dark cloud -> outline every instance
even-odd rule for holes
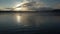
[[[21,8],[21,12],[23,10],[25,11],[25,9],[27,10],[34,10],[34,11],[40,9],[41,7],[48,7],[49,6],[42,2],[39,2],[40,0],[39,1],[34,0],[33,1],[31,0],[31,1],[27,1],[27,0],[23,2],[22,3],[20,6],[16,7],[16,10],[17,8]],[[24,8],[26,8],[24,9]]]
[[[44,10],[48,10],[52,8],[56,9],[60,9],[60,4],[56,2],[59,2],[57,0],[53,1],[55,0],[24,0],[24,1],[20,3],[20,5],[12,9],[15,11],[31,11]],[[48,2],[51,1],[53,2]]]
[[[60,9],[60,3],[53,6],[55,7],[52,8],[59,9]]]

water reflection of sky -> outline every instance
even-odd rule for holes
[[[38,30],[39,34],[41,30],[42,32],[44,29],[45,33],[47,29],[48,31],[51,30],[49,31],[53,30],[51,31],[55,30],[54,31],[57,29],[60,29],[60,16],[51,16],[51,12],[50,14],[44,13],[43,14],[39,13],[0,13],[0,33],[4,32],[2,33],[6,34],[4,33],[10,33],[8,34],[12,33],[16,34],[19,33],[20,34],[24,33],[23,34],[27,33],[31,33],[34,32],[35,34],[35,30],[37,32]],[[41,28],[38,28],[39,26]],[[25,27],[21,27],[24,26],[25,26]],[[36,26],[37,28],[35,28]],[[29,26],[30,27],[28,27],[28,26]],[[33,26],[33,27],[32,28],[32,26]],[[17,32],[18,33],[16,33],[16,32]],[[26,27],[26,26],[27,26],[27,27]]]
[[[8,26],[6,27],[13,26],[19,26],[20,25],[27,26],[31,25],[29,26],[40,26],[40,24],[43,24],[49,22],[47,23],[52,22],[50,23],[54,22],[52,23],[58,22],[60,22],[59,19],[60,21],[59,17],[60,19],[60,16],[42,16],[37,13],[4,13],[6,14],[1,13],[0,16],[0,25],[3,26]]]

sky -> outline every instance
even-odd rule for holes
[[[24,0],[0,0],[0,9],[5,8],[11,8],[18,4],[19,3],[23,1]],[[37,1],[42,2],[48,6],[50,7],[59,8],[60,10],[60,0],[34,0]]]

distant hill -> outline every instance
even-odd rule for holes
[[[6,11],[2,10],[4,11],[0,11],[0,13],[35,13],[46,14],[53,15],[60,16],[60,9],[52,9],[52,11],[49,7],[49,10],[43,10],[46,8],[42,8],[42,10],[38,11],[11,11],[13,10]],[[48,9],[48,8],[47,7],[47,9]]]

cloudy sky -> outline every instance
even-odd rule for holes
[[[24,0],[0,0],[0,9],[3,8],[11,8],[18,4],[19,3],[23,1]],[[60,0],[33,0],[36,1],[43,2],[45,4],[50,7],[59,8],[60,10]]]

